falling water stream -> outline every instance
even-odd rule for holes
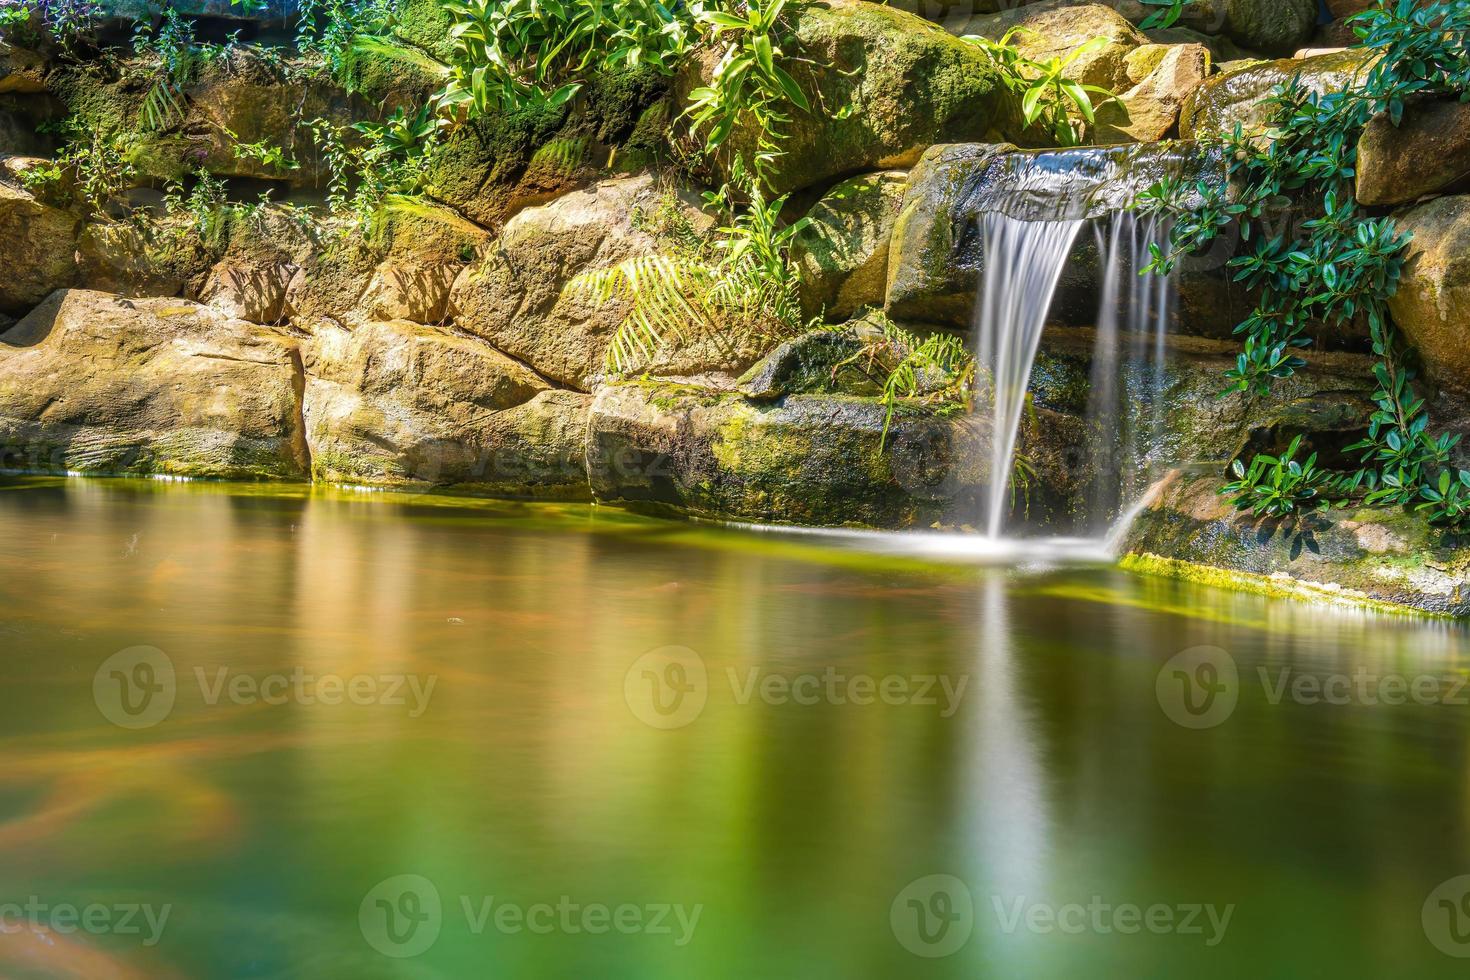
[[[977,302],[976,349],[986,396],[981,399],[982,412],[988,402],[990,429],[989,480],[980,521],[989,539],[1002,538],[1011,504],[1011,480],[1032,371],[1054,296],[1083,226],[1094,219],[1099,259],[1098,307],[1086,424],[1095,471],[1083,526],[1093,536],[1101,536],[1144,488],[1148,470],[1141,464],[1163,433],[1165,340],[1173,287],[1169,278],[1141,272],[1148,265],[1149,245],[1162,243],[1167,229],[1158,221],[1122,209],[1102,219],[1075,218],[1024,220],[994,209],[977,216],[985,261]]]

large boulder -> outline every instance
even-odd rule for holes
[[[1128,141],[1153,142],[1163,139],[1175,129],[1182,103],[1207,77],[1211,68],[1210,54],[1202,44],[1184,44],[1171,46],[1150,45],[1134,50],[1157,56],[1144,59],[1131,58],[1124,64],[1131,80],[1138,72],[1143,74],[1136,84],[1114,100],[1099,107],[1093,142],[1103,144]]]
[[[1360,605],[1397,606],[1456,616],[1470,615],[1470,594],[1462,586],[1470,572],[1470,548],[1443,532],[1429,527],[1420,515],[1398,509],[1333,510],[1284,520],[1237,511],[1218,491],[1222,479],[1218,472],[1175,471],[1155,487],[1124,537],[1124,567],[1269,595]]]
[[[1470,395],[1470,196],[1444,196],[1397,213],[1394,217],[1400,229],[1412,233],[1406,270],[1396,295],[1390,301],[1390,310],[1396,323],[1417,350],[1430,379],[1442,387],[1462,395]]]
[[[0,279],[0,313],[23,314],[56,290],[73,284],[76,274],[75,251],[80,222],[75,215],[43,204],[25,190],[0,181],[0,240],[6,251],[6,268]]]
[[[971,422],[905,414],[894,417],[883,446],[886,412],[879,399],[823,395],[791,395],[777,402],[754,403],[739,395],[684,385],[643,383],[606,385],[594,397],[588,435],[588,470],[594,494],[600,499],[670,507],[686,513],[719,518],[816,525],[921,526],[974,510],[980,440]]]
[[[1123,16],[1110,6],[1098,3],[1077,4],[1071,0],[1044,0],[998,13],[978,16],[961,26],[950,25],[956,33],[982,36],[997,42],[1016,27],[1022,31],[1011,42],[1019,53],[1031,60],[1065,59],[1080,47],[1096,38],[1106,38],[1108,43],[1073,58],[1063,72],[1065,77],[1114,92],[1124,91],[1130,85],[1125,60],[1132,51],[1148,42],[1147,38]]]
[[[1423,196],[1444,190],[1470,178],[1470,102],[1437,100],[1408,107],[1398,127],[1394,126],[1387,115],[1379,115],[1365,128],[1358,145],[1356,196],[1360,203],[1367,205],[1392,205],[1412,203]]]
[[[311,222],[302,220],[298,210],[271,207],[231,212],[225,233],[228,243],[221,258],[209,272],[195,298],[214,307],[229,316],[262,324],[278,323],[287,316],[287,292],[294,275],[315,249],[317,230]]]
[[[599,306],[583,295],[564,294],[564,287],[579,273],[610,267],[630,257],[658,253],[661,243],[642,226],[664,203],[674,206],[705,228],[710,223],[689,197],[663,190],[650,175],[604,181],[589,189],[568,194],[547,205],[526,209],[511,219],[487,256],[479,263],[463,270],[451,291],[451,311],[456,323],[561,385],[589,392],[604,370],[609,342],[629,310],[621,300]],[[743,368],[743,363],[720,364],[718,360],[691,368]]]
[[[160,222],[133,221],[123,222],[94,221],[85,224],[77,245],[78,285],[90,289],[130,296],[178,296],[188,289],[198,290],[218,255],[202,239],[192,220],[167,219]]]
[[[850,173],[912,166],[930,144],[1005,138],[1020,130],[1019,108],[987,57],[977,48],[916,15],[864,0],[825,0],[805,8],[795,16],[797,40],[785,63],[813,105],[811,114],[793,110],[772,186],[779,192],[810,187]],[[749,162],[759,133],[748,114],[737,125],[721,158],[725,164],[738,152]],[[709,83],[715,66],[715,51],[695,62],[678,85],[683,91]]]
[[[1209,0],[1207,4],[1191,3],[1189,8],[1204,7],[1198,14],[1194,10],[1182,20],[1186,26],[1206,26],[1213,23],[1223,23],[1223,30],[1213,33],[1224,33],[1245,48],[1271,55],[1286,55],[1297,49],[1311,37],[1317,21],[1318,0]]]
[[[303,412],[315,478],[414,489],[585,498],[588,486],[582,461],[588,396],[551,390],[534,372],[474,337],[450,327],[426,326],[405,321],[360,323],[350,330],[324,320],[311,325],[312,339],[306,346]]]
[[[996,156],[1015,148],[1007,144],[971,144],[938,145],[927,151],[911,171],[893,231],[887,267],[886,310],[894,318],[965,326],[970,324],[981,268],[977,255],[973,260],[959,250],[964,227],[953,218],[967,191]]]
[[[221,478],[302,477],[307,473],[306,445],[299,421],[300,360],[294,339],[278,330],[248,324],[184,300],[164,298],[128,300],[104,293],[76,289],[57,292],[0,337],[0,438],[9,468],[63,471],[158,473]]]
[[[852,178],[835,186],[807,213],[810,222],[796,238],[791,255],[800,275],[803,307],[810,316],[824,312],[828,321],[844,320],[866,306],[879,307],[884,303],[890,242],[907,181],[906,171],[886,171]]]
[[[1205,80],[1184,102],[1180,118],[1180,134],[1185,140],[1228,133],[1239,123],[1246,136],[1263,134],[1269,127],[1272,110],[1266,101],[1278,87],[1298,76],[1303,85],[1320,94],[1342,90],[1355,83],[1364,81],[1376,55],[1371,49],[1352,48],[1341,51],[1302,59],[1289,59],[1248,65],[1222,72]]]

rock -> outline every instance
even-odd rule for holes
[[[980,271],[978,257],[957,255],[958,235],[964,230],[951,218],[971,184],[996,155],[1015,148],[1007,144],[957,144],[931,147],[910,173],[891,239],[885,307],[889,315],[897,319],[965,326],[970,323]]]
[[[750,369],[738,382],[741,394],[754,401],[770,401],[792,394],[837,394],[873,396],[882,394],[884,377],[882,370],[871,370],[863,355],[869,342],[875,339],[878,333],[860,322],[855,325],[840,329],[820,329],[807,332],[782,344]]]
[[[0,435],[8,467],[58,472],[164,473],[217,478],[303,477],[307,471],[306,449],[299,421],[300,362],[293,338],[278,330],[250,325],[187,301],[164,298],[127,300],[100,292],[72,289],[57,292],[0,337]]]
[[[510,218],[526,208],[539,206],[612,175],[614,167],[630,171],[638,168],[630,160],[666,155],[665,116],[659,109],[668,84],[665,78],[647,69],[595,74],[575,102],[575,109],[529,107],[479,118],[455,130],[432,160],[426,175],[428,195],[489,229],[499,231]],[[660,151],[649,153],[636,144],[652,139]],[[652,136],[640,129],[645,117],[654,122]]]
[[[408,216],[395,216],[390,227],[391,244],[385,257],[375,268],[360,304],[362,311],[369,319],[388,320],[401,319],[424,323],[438,323],[447,319],[451,286],[470,260],[488,244],[491,237],[487,231],[459,217],[452,210],[426,209]]]
[[[277,323],[285,319],[287,290],[296,272],[314,251],[316,228],[301,220],[297,212],[280,208],[265,208],[260,210],[233,214],[228,225],[228,244],[221,259],[208,274],[196,298],[230,316],[263,324]]]
[[[44,93],[46,89],[45,79],[46,59],[39,53],[18,46],[5,43],[4,38],[0,36],[0,95],[7,94],[28,95]]]
[[[588,391],[604,372],[608,344],[627,311],[620,301],[600,307],[581,297],[562,294],[567,283],[581,272],[610,267],[630,257],[658,252],[659,242],[639,227],[643,216],[654,214],[662,201],[669,201],[707,229],[710,221],[698,211],[691,197],[663,193],[651,175],[609,180],[562,197],[548,205],[527,209],[510,220],[486,259],[460,273],[450,293],[454,322],[562,385]]]
[[[1251,65],[1222,72],[1205,80],[1183,103],[1180,120],[1180,135],[1189,139],[1230,132],[1239,123],[1246,135],[1262,135],[1269,126],[1271,109],[1265,102],[1277,87],[1299,75],[1304,85],[1319,93],[1342,90],[1357,80],[1365,80],[1375,53],[1369,49],[1357,48],[1302,60],[1288,59]]]
[[[779,192],[808,188],[847,174],[912,166],[927,147],[937,143],[987,140],[1020,132],[1019,108],[983,52],[915,15],[863,0],[829,0],[803,8],[795,17],[801,62],[788,56],[786,65],[815,107],[812,113],[793,112],[772,190]],[[757,135],[749,118],[736,126],[720,162],[725,165],[737,151],[749,161]],[[697,62],[675,85],[681,93],[708,83],[715,67],[713,54]],[[838,111],[847,106],[857,107],[850,115]]]
[[[1152,73],[1167,56],[1172,46],[1168,44],[1154,43],[1147,43],[1131,51],[1125,56],[1124,65],[1128,82],[1135,85],[1141,82]]]
[[[1229,62],[1262,60],[1259,54],[1242,48],[1228,37],[1209,34],[1186,27],[1176,25],[1170,28],[1160,28],[1150,29],[1143,32],[1150,42],[1170,46],[1174,45],[1195,43],[1203,45],[1210,51],[1213,64],[1218,65]]]
[[[75,280],[76,268],[74,255],[80,221],[74,215],[41,203],[28,192],[0,182],[0,243],[4,243],[6,254],[6,273],[0,276],[0,312],[18,315],[27,312],[55,290],[71,285]]]
[[[1206,79],[1210,69],[1210,54],[1201,44],[1170,46],[1146,78],[1115,100],[1098,107],[1094,142],[1102,144],[1124,141],[1153,142],[1161,140],[1175,128],[1183,101]]]
[[[1363,12],[1377,5],[1376,0],[1324,0],[1326,7],[1335,18],[1347,18]]]
[[[1064,77],[1116,93],[1130,86],[1126,61],[1129,54],[1147,42],[1147,38],[1112,7],[1097,3],[1077,4],[1070,0],[1044,0],[995,14],[976,16],[958,33],[979,35],[999,42],[1013,28],[1021,28],[1023,32],[1012,39],[1012,45],[1026,58],[1037,61],[1065,58],[1084,44],[1096,38],[1106,38],[1108,43],[1075,58],[1063,71]]]
[[[594,396],[589,426],[588,471],[596,498],[670,507],[690,514],[731,519],[816,525],[923,526],[959,511],[973,512],[980,443],[969,421],[906,414],[894,417],[886,449],[880,449],[886,413],[879,400],[828,395],[790,395],[778,403],[755,404],[738,395],[689,386],[647,383],[608,384]]]
[[[1394,214],[1398,229],[1412,233],[1405,273],[1389,307],[1395,322],[1417,351],[1429,378],[1442,387],[1462,395],[1470,394],[1470,195],[1441,197]]]
[[[78,283],[85,288],[132,297],[151,296],[178,296],[189,286],[197,288],[217,257],[201,240],[191,222],[169,220],[159,224],[134,222],[90,222],[83,229],[77,247]]]
[[[811,223],[796,237],[791,256],[801,276],[802,305],[809,316],[824,312],[829,321],[846,319],[865,306],[882,306],[886,290],[889,244],[907,183],[906,171],[889,171],[852,178],[835,186],[807,213]]]
[[[1454,616],[1470,615],[1470,592],[1462,587],[1470,573],[1470,546],[1428,526],[1420,515],[1396,509],[1333,510],[1285,520],[1237,512],[1218,492],[1220,474],[1174,471],[1152,490],[1147,505],[1126,533],[1124,567],[1275,596],[1293,596],[1318,601],[1405,607]]]
[[[583,455],[588,396],[550,390],[535,373],[474,337],[457,330],[396,321],[362,323],[350,330],[327,322],[312,324],[312,338],[306,349],[304,415],[315,478],[428,490],[586,498],[588,494]]]
[[[1207,6],[1211,12],[1203,16],[1217,22],[1223,9],[1223,33],[1247,49],[1275,55],[1284,55],[1293,51],[1310,37],[1317,22],[1318,0],[1214,0]],[[1190,17],[1185,17],[1186,26],[1197,26]]]
[[[1395,128],[1385,113],[1372,120],[1363,132],[1358,145],[1356,196],[1360,203],[1371,206],[1406,204],[1426,195],[1449,189],[1470,177],[1470,103],[1438,100],[1407,107],[1399,126]]]

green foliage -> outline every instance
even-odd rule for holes
[[[708,32],[713,41],[723,45],[710,85],[692,90],[686,112],[696,133],[704,132],[706,152],[718,152],[742,117],[748,117],[759,135],[752,162],[757,174],[762,174],[778,160],[784,127],[791,122],[787,107],[810,113],[810,103],[795,80],[778,62],[786,57],[782,49],[783,19],[789,0],[747,0],[742,8],[724,9],[696,4],[697,23]]]
[[[87,216],[106,219],[121,205],[124,195],[134,184],[136,170],[128,159],[137,142],[137,135],[129,133],[106,133],[96,130],[84,131],[77,120],[71,119],[58,128],[68,139],[68,144],[52,163],[27,169],[22,175],[22,183],[28,190],[64,205],[79,207]]]
[[[1258,453],[1248,466],[1239,458],[1232,463],[1232,470],[1237,479],[1223,486],[1222,492],[1232,497],[1237,510],[1249,510],[1256,515],[1284,516],[1324,506],[1325,502],[1320,495],[1323,488],[1332,482],[1331,475],[1317,467],[1317,456],[1314,452],[1303,461],[1296,460],[1303,436],[1298,435],[1280,457]]]
[[[1470,471],[1460,469],[1453,474],[1448,469],[1441,471],[1437,482],[1421,488],[1422,502],[1417,505],[1416,510],[1425,513],[1431,524],[1450,528],[1457,531],[1470,530]]]
[[[74,53],[91,41],[96,21],[106,13],[105,5],[97,0],[0,0],[0,38],[13,36],[25,43],[32,44],[40,39],[38,35],[42,31],[65,52]]]
[[[585,83],[586,73],[595,67],[648,65],[668,75],[692,39],[691,24],[681,5],[678,13],[650,0],[444,0],[454,24],[451,29],[454,51],[449,67],[449,82],[440,99],[443,105],[477,114],[532,105],[559,106],[570,100]]]
[[[725,192],[708,195],[709,204],[723,208],[731,219],[711,240],[699,235],[682,219],[673,219],[666,252],[634,257],[609,268],[582,273],[567,284],[565,294],[602,306],[615,302],[627,303],[628,312],[612,338],[607,357],[608,371],[623,374],[652,357],[669,340],[687,343],[703,339],[729,350],[732,335],[780,338],[805,327],[797,294],[798,276],[788,257],[793,239],[805,227],[806,218],[783,227],[778,219],[786,198],[766,201],[758,180],[748,176],[743,179],[748,200],[736,205]]]
[[[1186,0],[1141,0],[1147,6],[1158,8],[1149,14],[1139,25],[1141,30],[1164,29],[1174,26],[1182,15]]]
[[[299,0],[295,42],[299,51],[321,57],[334,77],[342,77],[353,48],[361,39],[378,37],[388,29],[399,6],[399,0]]]
[[[384,123],[362,123],[342,128],[321,117],[304,124],[327,170],[327,205],[330,215],[346,220],[341,233],[359,233],[368,240],[376,240],[385,228],[389,202],[418,194],[424,178],[423,160],[438,146],[440,126],[425,110],[412,116],[400,109]]]
[[[1386,305],[1401,281],[1408,238],[1388,219],[1367,214],[1354,199],[1358,139],[1369,120],[1382,113],[1397,125],[1407,99],[1429,93],[1457,93],[1470,100],[1470,4],[1417,5],[1416,0],[1396,0],[1358,15],[1355,27],[1366,46],[1383,52],[1365,77],[1339,91],[1318,94],[1294,78],[1270,97],[1271,124],[1264,140],[1245,137],[1239,127],[1218,140],[1229,165],[1230,185],[1161,183],[1139,198],[1138,207],[1166,215],[1171,222],[1171,251],[1156,249],[1148,271],[1167,272],[1181,255],[1201,248],[1231,226],[1238,226],[1247,251],[1231,260],[1235,279],[1258,291],[1258,305],[1236,329],[1243,349],[1227,376],[1230,391],[1261,395],[1305,364],[1300,352],[1311,345],[1309,327],[1343,330],[1366,325],[1377,357],[1375,404],[1367,439],[1353,447],[1367,468],[1333,476],[1333,492],[1372,504],[1406,505],[1417,500],[1447,463],[1457,438],[1430,434],[1424,401],[1414,393],[1411,361],[1398,342]],[[1254,487],[1235,482],[1223,489],[1240,500],[1253,500]],[[1306,201],[1308,219],[1293,222]]]
[[[956,336],[937,332],[922,338],[898,326],[883,316],[876,321],[881,334],[865,345],[863,350],[842,363],[862,363],[868,370],[879,369],[884,376],[882,397],[885,407],[885,420],[879,448],[885,447],[892,419],[902,405],[968,405],[975,372],[975,360]]]
[[[1064,72],[1079,58],[1109,44],[1108,38],[1095,37],[1063,56],[1037,61],[1025,57],[1013,44],[1015,38],[1024,34],[1034,33],[1023,27],[1014,27],[998,42],[970,34],[962,39],[978,46],[999,70],[1004,84],[1020,98],[1024,121],[1027,127],[1039,122],[1057,144],[1063,146],[1079,145],[1085,135],[1085,127],[1075,124],[1074,113],[1088,124],[1095,123],[1095,110],[1101,103],[1093,103],[1092,95],[1103,95],[1105,102],[1113,98],[1112,93],[1098,86],[1086,85],[1065,77]]]

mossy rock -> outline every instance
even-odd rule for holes
[[[1193,139],[1229,133],[1239,123],[1246,136],[1260,136],[1268,127],[1273,109],[1267,101],[1278,87],[1296,77],[1306,87],[1320,94],[1342,91],[1355,81],[1364,80],[1376,54],[1370,49],[1350,48],[1343,51],[1301,59],[1291,59],[1251,64],[1222,72],[1207,79],[1186,99],[1181,109],[1179,128],[1182,138]]]
[[[772,184],[777,193],[812,187],[848,173],[911,167],[930,144],[1007,138],[1020,130],[1019,106],[1000,80],[997,70],[979,49],[914,14],[863,0],[826,0],[802,9],[796,16],[796,42],[787,53],[787,66],[814,106],[811,114],[793,110]],[[751,161],[758,134],[754,121],[744,117],[736,126],[718,163],[726,169],[737,154]],[[677,86],[682,93],[709,82],[716,64],[713,52],[690,66]]]

